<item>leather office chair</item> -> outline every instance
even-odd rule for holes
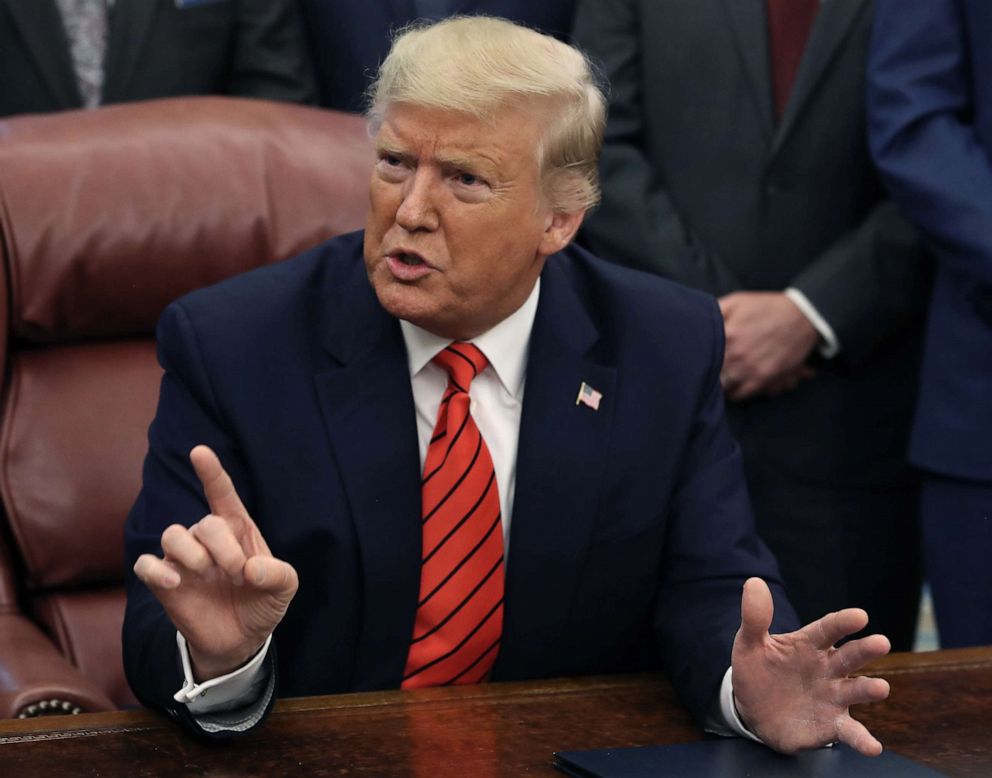
[[[0,418],[0,717],[112,709],[136,704],[122,673],[120,639],[123,608],[122,527],[140,485],[140,470],[161,374],[155,359],[153,331],[165,304],[187,291],[264,264],[284,259],[333,235],[363,226],[372,148],[361,117],[262,101],[199,97],[153,101],[57,115],[20,117],[0,122],[0,235],[5,273],[0,278],[0,364],[5,365]]]

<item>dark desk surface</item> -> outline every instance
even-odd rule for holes
[[[550,767],[552,751],[561,750],[684,742],[704,737],[675,700],[669,685],[658,676],[605,677],[280,700],[267,724],[248,738],[221,745],[205,745],[184,734],[166,718],[144,711],[0,721],[0,772],[3,776],[126,775],[269,776],[273,775],[430,776],[560,775]],[[877,673],[891,681],[893,694],[886,702],[859,709],[857,714],[888,748],[952,776],[992,776],[992,648],[891,655],[877,665]]]

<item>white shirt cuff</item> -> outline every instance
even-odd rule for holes
[[[725,736],[740,736],[761,743],[760,739],[744,725],[737,712],[734,700],[732,681],[732,668],[728,668],[723,678],[719,693],[719,704],[707,719],[704,726],[705,730],[712,733]]]
[[[803,292],[790,286],[784,293],[797,307],[800,311],[809,321],[812,326],[816,329],[822,340],[818,348],[820,355],[827,359],[834,357],[839,353],[841,347],[836,335],[829,323],[823,318]]]
[[[175,701],[186,704],[190,712],[195,716],[226,710],[241,706],[257,697],[260,690],[256,688],[265,676],[259,677],[263,667],[263,663],[272,639],[270,634],[255,656],[244,665],[228,674],[199,683],[194,682],[187,643],[183,635],[177,631],[177,640],[184,676],[184,685],[174,696]]]

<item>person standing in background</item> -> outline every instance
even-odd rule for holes
[[[582,240],[599,256],[677,280],[718,296],[728,341],[722,375],[733,430],[741,445],[759,532],[777,556],[790,597],[801,618],[855,604],[873,613],[873,627],[887,633],[898,651],[912,647],[920,586],[916,477],[907,464],[905,450],[917,373],[920,331],[929,273],[925,253],[915,229],[885,196],[871,162],[865,138],[864,74],[872,17],[871,0],[699,0],[689,3],[648,0],[579,0],[573,33],[577,43],[603,64],[612,87],[604,149],[601,158],[602,206],[587,219]]]
[[[0,0],[0,116],[90,108],[105,104],[193,94],[229,95],[304,103],[315,103],[316,91],[311,61],[293,0]]]
[[[375,73],[389,50],[392,34],[417,18],[438,19],[457,14],[482,14],[503,17],[564,39],[571,27],[576,0],[548,0],[538,3],[527,0],[299,0],[314,57],[322,107],[357,112],[365,110],[365,95]]]
[[[930,582],[941,646],[952,647],[992,643],[992,375],[992,6],[985,0],[929,0],[925,4],[878,0],[869,65],[869,124],[872,152],[892,196],[928,237],[937,255],[937,273],[928,323],[919,399],[911,436],[910,459],[924,471],[921,507],[926,570]]]

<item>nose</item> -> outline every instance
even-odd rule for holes
[[[412,232],[419,230],[432,231],[437,229],[439,225],[439,217],[436,207],[433,183],[429,171],[422,168],[417,170],[408,178],[401,202],[396,213],[396,222],[405,229]]]

